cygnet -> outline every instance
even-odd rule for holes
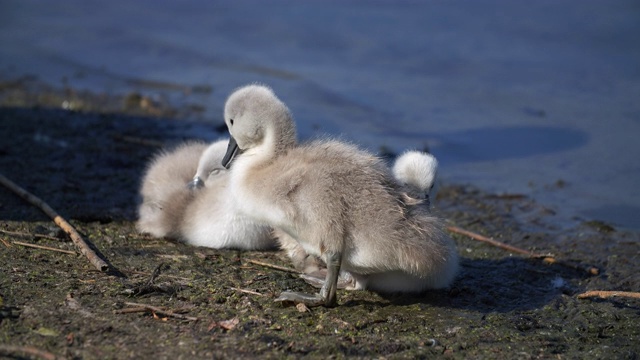
[[[217,248],[232,248],[246,250],[260,250],[274,248],[277,242],[271,233],[271,228],[254,220],[239,211],[239,205],[228,188],[230,177],[229,171],[220,166],[228,141],[218,141],[205,150],[201,159],[192,183],[204,178],[202,187],[198,189],[190,204],[186,208],[183,220],[180,225],[180,231],[183,237],[189,244]]]
[[[428,153],[412,150],[404,153],[395,160],[393,167],[393,174],[395,179],[401,184],[407,187],[407,192],[409,196],[419,199],[427,199],[432,195],[431,191],[433,188],[437,173],[438,162],[434,156]]]
[[[220,165],[228,141],[220,140],[208,146],[201,143],[187,143],[170,152],[163,152],[154,158],[145,175],[141,191],[143,202],[140,207],[137,226],[140,231],[148,233],[156,237],[167,237],[180,239],[192,245],[216,248],[232,248],[248,250],[266,249],[275,246],[275,241],[271,235],[271,230],[268,226],[258,224],[246,216],[239,213],[231,195],[227,189],[229,177],[228,171]]]
[[[150,161],[144,176],[140,192],[143,199],[138,211],[137,229],[141,232],[150,234],[155,237],[165,237],[176,238],[180,236],[179,229],[186,207],[190,202],[194,194],[188,189],[186,185],[198,168],[198,161],[207,147],[206,143],[198,142],[187,142],[170,151],[164,150],[159,153]]]
[[[430,214],[428,210],[410,209],[402,200],[402,187],[393,177],[389,168],[377,157],[350,144],[332,140],[315,141],[302,145],[297,145],[295,125],[288,109],[267,86],[251,85],[235,90],[225,104],[224,117],[231,136],[226,154],[222,162],[225,167],[231,167],[230,190],[238,202],[240,210],[257,221],[266,223],[287,233],[301,245],[307,254],[322,258],[327,266],[327,276],[319,293],[312,295],[294,292],[283,292],[277,300],[301,302],[311,306],[320,305],[335,306],[338,277],[341,269],[351,274],[362,286],[377,290],[372,284],[398,284],[397,288],[380,290],[401,291],[418,291],[449,286],[455,276],[458,264],[457,253],[453,242],[444,231],[441,220]]]
[[[417,151],[407,151],[396,158],[393,167],[394,178],[403,186],[403,202],[408,205],[420,206],[422,211],[431,209],[429,200],[437,172],[437,161],[435,157],[428,153]],[[278,239],[281,249],[285,250],[296,268],[302,272],[301,277],[310,284],[317,287],[321,287],[324,281],[324,275],[326,275],[326,268],[319,258],[307,254],[299,243],[285,232],[275,229],[274,234]],[[361,290],[367,286],[383,292],[392,292],[399,288],[405,291],[409,291],[408,283],[413,283],[411,276],[400,274],[401,279],[396,279],[392,282],[383,281],[375,284],[375,279],[358,276],[354,277],[349,273],[342,270],[338,282],[338,288],[349,290]],[[421,282],[417,282],[418,289]]]

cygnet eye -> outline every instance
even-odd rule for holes
[[[234,124],[234,120],[232,119],[229,120],[229,121],[232,126]]]

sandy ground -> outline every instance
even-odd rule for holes
[[[339,292],[339,307],[304,309],[272,302],[282,289],[311,290],[296,274],[256,264],[253,260],[289,267],[286,257],[277,252],[218,251],[140,235],[134,229],[138,185],[146,162],[158,149],[158,145],[170,146],[186,139],[198,124],[170,119],[195,109],[172,108],[165,104],[154,104],[137,95],[117,98],[86,94],[63,94],[45,89],[30,90],[23,82],[2,84],[4,107],[0,108],[0,172],[41,198],[69,220],[110,266],[107,272],[99,272],[82,256],[20,246],[15,241],[75,251],[73,243],[41,212],[2,187],[0,192],[0,357],[104,359],[109,358],[295,358],[302,357],[423,358],[441,355],[457,358],[602,358],[637,359],[640,355],[640,300],[621,297],[579,299],[577,295],[587,290],[636,291],[640,290],[638,234],[619,230],[603,222],[592,221],[569,228],[555,226],[554,212],[519,194],[487,194],[469,185],[442,184],[436,202],[437,211],[452,224],[537,253],[551,253],[562,263],[548,264],[540,259],[527,258],[459,235],[453,235],[462,258],[460,275],[450,289],[411,296],[401,295],[383,296],[369,292]],[[140,307],[131,303],[150,305],[165,310],[129,312],[125,309]],[[74,111],[48,108],[74,98]],[[598,274],[587,271],[594,266]]]

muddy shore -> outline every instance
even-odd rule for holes
[[[425,358],[441,356],[463,359],[507,358],[632,359],[640,358],[640,298],[577,299],[577,295],[588,290],[639,291],[640,234],[619,229],[597,220],[558,227],[552,211],[519,194],[488,194],[470,185],[442,184],[435,203],[438,212],[452,224],[537,253],[550,253],[563,263],[548,264],[539,259],[526,258],[459,235],[453,235],[462,258],[460,275],[450,289],[411,296],[383,296],[369,292],[339,292],[339,307],[307,310],[272,302],[282,289],[310,290],[295,274],[256,264],[253,260],[290,268],[287,258],[278,252],[218,251],[140,235],[134,229],[138,185],[146,162],[162,146],[170,146],[190,138],[202,128],[209,129],[206,140],[224,135],[218,124],[175,120],[198,112],[198,107],[178,107],[155,102],[138,94],[117,97],[36,89],[22,81],[0,85],[0,172],[44,200],[72,223],[111,267],[108,272],[97,272],[83,256],[21,246],[16,241],[75,251],[74,245],[43,213],[4,188],[0,188],[0,326],[0,357],[35,357],[27,352],[36,349],[64,358],[86,359],[127,358],[189,359],[194,358],[327,358]],[[165,311],[127,312],[132,303],[151,305]],[[598,269],[597,275],[587,271],[591,266]]]

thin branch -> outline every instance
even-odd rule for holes
[[[47,360],[54,360],[63,359],[63,357],[59,357],[52,353],[29,346],[0,345],[0,355],[4,355],[12,357],[22,357],[22,356]]]
[[[231,289],[240,292],[254,295],[261,296],[265,296],[265,295],[258,292],[253,291],[239,288],[231,287],[229,288]]]
[[[1,232],[5,234],[18,236],[27,237],[43,238],[51,240],[59,241],[62,239],[53,236],[42,234],[34,234],[22,232],[4,230],[0,229],[0,233]]]
[[[13,241],[13,244],[20,245],[26,247],[36,248],[39,249],[52,251],[64,253],[73,255],[77,255],[77,252],[55,248],[39,245],[21,242],[17,241]]]
[[[180,314],[170,310],[165,310],[159,307],[154,306],[145,304],[135,303],[129,302],[125,302],[126,305],[131,306],[135,308],[144,308],[148,311],[163,315],[180,319],[194,321],[198,321],[199,319],[195,317],[192,317]]]
[[[8,248],[12,246],[8,243],[8,242],[1,238],[0,237],[0,242],[2,242],[5,246],[6,247]]]
[[[532,258],[541,258],[546,264],[556,264],[587,272],[592,275],[599,275],[599,269],[592,266],[584,266],[565,261],[559,261],[552,255],[539,254],[535,253],[503,243],[491,238],[454,226],[448,226],[447,229],[451,232],[467,236],[473,239],[484,242],[508,251],[525,255]]]
[[[246,259],[247,262],[254,264],[259,265],[270,268],[276,269],[282,271],[294,273],[302,273],[299,271],[294,269],[276,265],[256,260],[250,259]]]
[[[479,241],[483,242],[488,243],[499,248],[515,253],[526,255],[533,258],[553,258],[553,256],[538,254],[531,252],[527,250],[506,244],[501,242],[467,230],[458,227],[452,226],[448,226],[447,229],[451,232],[467,236]]]
[[[115,310],[113,312],[116,314],[125,314],[129,313],[146,312],[150,310],[145,306],[143,307],[133,307]]]
[[[606,299],[612,297],[620,297],[633,298],[640,299],[640,292],[636,292],[614,291],[606,291],[594,290],[592,291],[587,291],[583,293],[577,295],[577,299],[583,299],[593,297],[598,297]]]
[[[74,243],[79,249],[81,253],[87,257],[94,267],[101,271],[106,271],[110,267],[101,259],[97,255],[87,244],[76,230],[63,218],[41,199],[33,195],[10,180],[1,174],[0,175],[0,183],[31,204],[39,208],[51,218],[61,228],[68,234]]]

